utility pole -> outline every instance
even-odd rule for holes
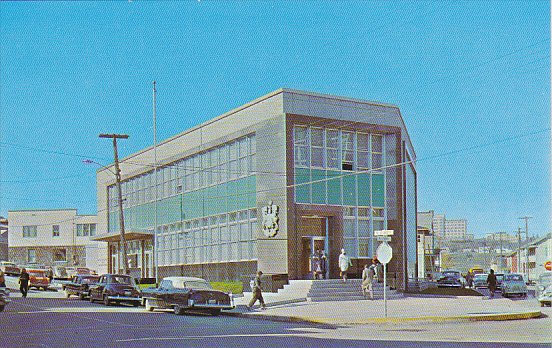
[[[158,240],[157,236],[158,222],[158,189],[157,156],[157,138],[156,115],[156,81],[153,81],[153,100],[152,104],[153,112],[153,143],[154,157],[154,183],[155,187],[154,194],[154,233],[153,237],[154,269],[155,274],[156,284],[159,284],[158,259]]]
[[[521,273],[521,229],[519,226],[518,228],[517,234],[518,238],[518,245],[517,264],[517,272],[520,273]]]
[[[122,197],[121,180],[121,171],[119,166],[117,146],[117,139],[128,139],[129,136],[124,134],[100,134],[99,137],[102,138],[111,138],[113,141],[114,154],[115,170],[116,182],[118,194],[119,215],[120,231],[120,242],[122,245],[122,266],[123,274],[127,274],[127,254],[125,234]]]
[[[518,218],[525,220],[525,224],[526,244],[526,265],[527,277],[526,281],[529,282],[529,244],[528,225],[528,220],[532,218],[531,216],[525,216]]]

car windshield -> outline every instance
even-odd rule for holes
[[[496,277],[498,281],[502,281],[504,279],[504,275],[502,274],[496,274]]]
[[[445,271],[444,273],[443,271],[443,276],[449,276],[447,277],[454,276],[459,276],[460,274],[459,272],[451,271]]]
[[[180,288],[204,289],[212,289],[212,287],[207,281],[195,280],[196,281],[191,281],[179,282],[175,284],[174,283],[175,287]]]
[[[523,277],[520,275],[506,275],[504,279],[506,281],[523,281]]]
[[[96,283],[98,281],[99,277],[83,277],[82,279],[82,283],[85,284]]]
[[[476,280],[486,280],[487,276],[487,274],[478,274],[473,278]]]
[[[114,284],[119,284],[130,285],[134,286],[135,284],[133,278],[129,277],[121,276],[112,276],[110,279],[109,283]]]
[[[44,272],[36,271],[30,271],[29,274],[30,276],[39,277],[44,277]]]

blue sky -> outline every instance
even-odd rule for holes
[[[111,142],[97,137],[99,133],[128,133],[130,138],[119,143],[122,157],[153,144],[151,81],[158,81],[158,139],[166,138],[278,88],[285,87],[391,103],[399,105],[418,156],[418,209],[446,213],[448,218],[467,218],[469,232],[477,234],[517,230],[520,216],[531,215],[530,232],[542,235],[550,230],[550,6],[548,1],[388,2],[256,2],[250,1],[124,2],[0,2],[0,137],[0,215],[6,216],[9,209],[78,208],[79,213],[96,213],[95,168],[81,163],[89,157],[106,164],[112,161]]]

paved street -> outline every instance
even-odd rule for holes
[[[0,347],[134,347],[163,345],[163,347],[234,347],[245,346],[274,347],[413,347],[422,343],[426,347],[496,347],[499,341],[501,347],[549,347],[549,328],[552,323],[550,318],[518,321],[459,323],[394,323],[352,327],[276,322],[237,317],[193,315],[178,316],[167,312],[148,312],[143,309],[126,306],[115,306],[107,307],[74,298],[64,299],[54,292],[34,292],[26,299],[20,298],[17,293],[13,294],[12,301],[0,317],[0,325],[3,331],[0,341]]]

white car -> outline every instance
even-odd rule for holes
[[[552,294],[552,272],[545,272],[539,276],[536,287],[536,297],[540,303],[541,307],[543,307],[546,305],[551,306]]]

